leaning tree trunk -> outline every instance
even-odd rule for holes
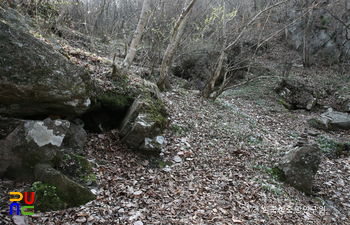
[[[129,68],[135,56],[137,48],[137,46],[142,35],[147,18],[147,15],[149,10],[150,4],[150,0],[144,0],[141,14],[137,27],[134,33],[133,39],[130,46],[128,53],[125,58],[124,61],[122,71],[123,69],[123,74]]]
[[[157,84],[158,88],[162,91],[164,90],[165,78],[165,76],[167,61],[169,57],[172,47],[173,47],[175,38],[179,27],[188,13],[191,9],[196,1],[197,0],[192,0],[192,1],[183,11],[178,19],[176,23],[173,31],[172,36],[169,43],[163,58],[160,76],[158,81]]]
[[[185,21],[188,19],[184,19],[186,20],[181,24],[178,31],[173,45],[169,55],[170,55],[168,61],[166,68],[165,81],[165,85],[166,89],[172,89],[171,85],[169,81],[169,76],[171,73],[172,66],[174,59],[175,52],[176,52],[179,46],[181,40],[184,33],[185,28],[187,21]]]

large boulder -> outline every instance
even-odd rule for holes
[[[23,117],[49,115],[58,115],[62,116],[79,115],[85,112],[88,108],[90,104],[91,79],[89,75],[83,68],[78,66],[63,55],[61,50],[54,40],[46,40],[34,26],[25,18],[16,11],[0,4],[0,97],[0,116]]]
[[[321,115],[323,118],[327,118],[330,120],[329,123],[328,130],[349,130],[350,128],[350,115],[347,113],[345,113],[333,111],[331,112],[327,112]]]
[[[7,118],[0,118],[0,125],[1,130],[0,137],[0,177],[6,177],[11,179],[24,180],[32,180],[34,177],[34,167],[40,163],[47,163],[58,169],[63,162],[64,156],[74,157],[74,155],[81,155],[86,139],[86,133],[80,126],[65,120],[56,120],[46,119],[43,121],[23,120]]]
[[[289,151],[281,160],[276,167],[279,171],[280,178],[287,183],[299,190],[307,194],[312,194],[312,184],[320,163],[321,161],[321,151],[317,145],[309,145],[304,147],[303,147]]]
[[[144,100],[135,100],[133,104],[129,109],[124,119],[121,124],[120,129],[120,134],[122,138],[122,142],[127,144],[131,147],[145,151],[149,153],[160,153],[161,149],[162,142],[159,142],[159,144],[147,144],[154,138],[160,136],[167,122],[165,113],[158,113],[164,111],[161,109],[157,109],[152,105],[148,102]],[[165,107],[161,103],[158,107]]]
[[[291,109],[303,109],[307,108],[308,104],[312,101],[314,100],[314,98],[310,89],[306,87],[307,86],[298,80],[288,79],[284,78],[281,82],[277,87],[275,90],[285,101],[291,105]],[[311,108],[310,105],[309,108]]]

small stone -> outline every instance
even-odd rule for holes
[[[98,146],[97,149],[99,151],[103,151],[105,149],[104,146]]]
[[[312,110],[315,106],[317,102],[317,100],[318,99],[314,98],[308,102],[306,106],[306,108],[308,111]]]
[[[178,163],[182,162],[182,161],[181,157],[177,156],[175,156],[174,155],[173,160]]]
[[[133,193],[133,194],[137,196],[137,195],[141,195],[142,193],[142,191],[137,191]]]
[[[94,218],[93,216],[92,216],[88,216],[90,217],[86,220],[89,222],[90,222],[95,219]]]
[[[19,225],[24,225],[28,224],[28,218],[25,216],[20,216],[16,215],[12,217],[14,224]]]
[[[147,160],[143,161],[142,164],[143,166],[147,166],[149,163],[149,161]]]
[[[76,219],[77,224],[78,223],[82,223],[86,222],[86,218],[84,217],[80,217]]]
[[[345,185],[344,180],[343,179],[339,179],[338,184],[339,185],[344,187]]]
[[[310,136],[314,136],[314,137],[319,135],[319,133],[315,131],[308,131],[308,133]]]
[[[143,225],[143,222],[139,221],[137,221],[133,224],[136,225]]]

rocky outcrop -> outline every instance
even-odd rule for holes
[[[92,97],[92,106],[88,113],[82,118],[86,123],[88,129],[97,132],[101,132],[112,129],[119,129],[122,142],[134,149],[140,149],[141,145],[145,142],[146,138],[151,139],[161,135],[164,128],[167,122],[167,109],[163,102],[161,94],[155,84],[145,80],[133,76],[129,76],[124,80],[117,80],[115,85],[118,87],[110,90],[104,90],[103,87],[109,81],[101,81],[94,82],[94,89]],[[154,154],[158,154],[161,150],[160,145],[148,145],[148,148],[142,148],[142,151]]]
[[[91,78],[83,68],[78,66],[62,54],[59,45],[56,45],[54,40],[45,40],[38,30],[31,26],[31,22],[27,20],[16,11],[0,4],[0,97],[0,116],[23,117],[27,117],[41,115],[55,115],[66,116],[83,114],[88,108],[90,104]]]
[[[309,120],[309,123],[312,127],[323,130],[349,130],[350,128],[350,116],[348,113],[344,113],[331,110],[327,112],[322,114],[321,116],[317,118],[313,118]]]
[[[280,179],[284,181],[299,190],[307,194],[312,194],[312,184],[320,163],[321,161],[321,151],[317,145],[309,145],[300,148],[289,151],[281,160],[276,167],[279,172]]]
[[[18,180],[31,180],[40,181],[53,187],[57,190],[61,202],[60,206],[48,208],[53,210],[80,205],[94,199],[94,195],[90,191],[69,178],[73,178],[82,183],[91,181],[91,165],[82,155],[85,142],[87,137],[86,133],[82,127],[66,120],[56,120],[46,119],[43,121],[23,120],[8,118],[0,118],[0,132],[0,177]],[[44,202],[50,206],[59,200],[55,197],[52,202]],[[56,170],[53,167],[63,171],[67,176]]]
[[[72,156],[82,154],[82,150],[86,140],[86,133],[80,126],[65,120],[55,120],[47,119],[43,121],[22,120],[7,118],[0,118],[1,130],[9,132],[2,132],[0,142],[0,177],[6,177],[11,179],[24,180],[29,180],[34,178],[34,167],[40,163],[47,163],[57,168],[60,166],[63,161],[63,157],[67,154]]]
[[[305,109],[310,110],[314,109],[317,103],[318,99],[322,99],[327,97],[329,91],[321,88],[317,88],[303,83],[300,80],[284,78],[280,83],[275,89],[276,93],[289,105],[290,109]]]
[[[350,112],[350,95],[345,95],[347,96],[340,96],[339,99],[341,103],[341,109],[346,112]]]

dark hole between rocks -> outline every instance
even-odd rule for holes
[[[115,129],[119,129],[119,127],[127,112],[127,110],[120,111],[116,111],[112,110],[102,107],[99,111],[94,111],[86,113],[81,117],[81,119],[84,123],[85,124],[84,129],[89,133],[102,133],[111,130]]]

